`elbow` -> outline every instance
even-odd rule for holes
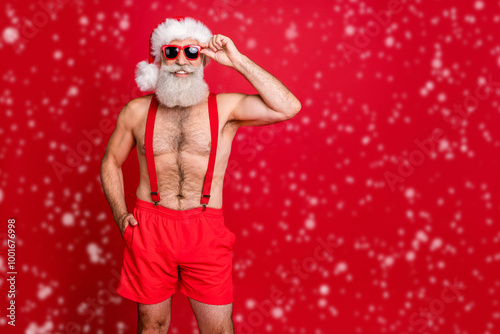
[[[104,155],[101,161],[101,169],[107,164],[108,164],[110,160],[109,157],[110,156]]]
[[[108,160],[105,158],[103,158],[101,162],[100,171],[101,178],[102,180],[104,173],[105,175],[107,168],[108,170]]]
[[[288,119],[290,119],[294,117],[301,109],[301,104],[297,99],[297,103],[291,109],[290,107],[291,111],[292,112],[288,113]]]
[[[296,106],[294,110],[295,110],[295,114],[294,115],[298,113],[301,109],[301,105],[300,101],[297,100],[297,102]]]
[[[113,157],[106,155],[105,155],[102,160],[101,163],[101,170],[109,166],[118,167],[116,168],[121,168],[121,165],[117,163],[116,159],[113,158]]]

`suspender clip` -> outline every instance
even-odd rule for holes
[[[153,198],[154,206],[157,207],[157,206],[159,202],[160,201],[155,201]],[[151,195],[155,195],[158,196],[158,192],[155,192],[151,191]]]

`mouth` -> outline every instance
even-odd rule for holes
[[[185,77],[189,75],[190,73],[181,70],[181,71],[174,72],[174,74],[178,77]]]

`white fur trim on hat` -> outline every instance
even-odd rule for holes
[[[156,90],[156,85],[158,80],[159,74],[159,70],[158,66],[154,63],[149,63],[146,61],[142,61],[137,64],[135,74],[135,80],[138,86],[141,91],[152,91]]]
[[[157,26],[152,33],[150,42],[151,46],[150,55],[155,58],[151,64],[147,61],[142,61],[137,64],[135,74],[135,80],[138,86],[141,91],[152,91],[156,90],[156,86],[159,75],[159,65],[161,61],[161,50],[162,46],[168,44],[174,40],[182,40],[190,38],[198,41],[198,43],[205,43],[209,41],[212,34],[210,30],[202,23],[190,17],[186,17],[180,21],[174,18],[169,18]],[[202,55],[205,67],[209,63],[209,59]]]

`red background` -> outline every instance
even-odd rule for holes
[[[387,9],[387,1],[251,1],[206,2],[72,1],[52,10],[41,2],[3,1],[0,12],[1,92],[0,135],[2,139],[0,189],[2,247],[0,265],[4,275],[7,271],[7,219],[16,218],[16,328],[7,325],[7,280],[0,280],[1,304],[0,333],[134,333],[137,322],[136,304],[116,294],[115,273],[119,273],[124,245],[103,193],[100,181],[100,163],[111,132],[99,127],[103,119],[114,126],[118,112],[130,99],[144,94],[136,89],[133,76],[136,63],[147,58],[148,37],[155,25],[170,16],[189,15],[201,20],[214,32],[230,37],[241,52],[282,81],[302,102],[302,111],[282,126],[242,127],[234,140],[224,195],[226,225],[236,234],[233,259],[234,304],[233,317],[237,333],[499,333],[499,188],[500,8],[499,1],[402,1],[399,11],[380,23],[373,14]],[[241,74],[212,61],[204,73],[212,92],[257,92]],[[174,295],[170,333],[197,333],[197,324],[186,297]],[[127,203],[131,211],[139,178],[135,148],[123,166]],[[319,241],[331,238],[337,245],[328,258],[314,257]],[[410,157],[413,168],[401,177],[399,157]],[[476,102],[469,115],[456,113],[455,105]],[[428,140],[440,128],[441,133],[425,152],[416,142]],[[487,77],[496,85],[485,98]],[[348,46],[357,48],[348,59],[343,51]],[[447,282],[462,287],[453,293],[446,286]],[[86,131],[98,135],[92,142],[85,136]],[[68,168],[62,174],[55,171],[56,165]],[[400,178],[390,184],[387,173]],[[25,19],[38,25],[30,30]],[[72,151],[76,160],[66,160]]]

